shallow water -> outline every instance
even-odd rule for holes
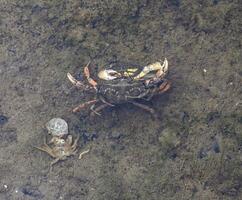
[[[0,199],[78,199],[94,200],[108,199],[116,200],[200,199],[242,199],[241,183],[242,179],[241,163],[242,125],[242,77],[242,54],[241,50],[242,36],[242,5],[240,1],[188,1],[128,1],[124,2],[114,1],[23,1],[2,1],[0,5],[1,18],[0,23],[0,104]],[[172,82],[172,89],[163,95],[155,96],[147,105],[152,106],[158,113],[159,119],[155,120],[145,111],[129,104],[105,109],[101,117],[89,118],[88,110],[75,114],[71,113],[71,109],[77,105],[93,98],[93,94],[82,92],[72,86],[65,76],[68,71],[77,76],[81,74],[83,67],[88,61],[92,60],[91,73],[95,79],[98,71],[111,62],[118,61],[143,65],[168,58],[170,72],[167,78]],[[53,117],[63,117],[68,123],[73,137],[82,136],[78,145],[80,151],[91,149],[80,161],[74,156],[56,164],[51,172],[48,171],[52,158],[45,153],[37,150],[32,146],[41,146],[47,133],[44,124]]]

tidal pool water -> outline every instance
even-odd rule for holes
[[[242,33],[242,1],[216,0],[195,1],[187,0],[173,0],[149,1],[145,0],[125,1],[108,0],[100,1],[78,1],[14,0],[0,2],[0,171],[0,199],[13,200],[63,199],[104,200],[122,200],[205,199],[241,199],[242,163],[241,151],[242,143]],[[153,119],[150,114],[130,104],[126,104],[103,110],[101,117],[90,118],[88,109],[75,114],[70,110],[79,104],[94,98],[92,93],[81,91],[71,85],[66,76],[68,71],[81,79],[83,68],[91,59],[90,71],[93,78],[97,79],[97,72],[112,62],[134,63],[142,66],[165,58],[169,61],[169,73],[167,78],[172,84],[172,88],[164,94],[156,96],[146,104],[154,108],[160,119]],[[49,172],[49,166],[52,159],[49,155],[34,148],[42,145],[47,134],[45,127],[46,122],[55,117],[61,117],[68,122],[70,135],[81,137],[78,146],[80,152],[90,148],[90,152],[79,161],[77,154],[53,166],[53,170]]]

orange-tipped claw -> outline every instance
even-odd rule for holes
[[[90,76],[90,72],[88,67],[90,63],[90,61],[84,68],[84,74],[86,77],[90,85],[91,84],[95,89],[97,85],[97,82],[93,80]]]
[[[84,68],[84,74],[88,79],[90,76],[89,68],[88,68],[91,62],[90,60],[88,63]]]
[[[97,85],[97,84],[98,83],[91,78],[89,78],[88,81],[95,89]]]

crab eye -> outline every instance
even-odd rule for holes
[[[61,144],[64,144],[65,142],[64,138],[63,140],[62,138],[60,141]]]

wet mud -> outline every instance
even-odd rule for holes
[[[65,199],[102,200],[110,199],[115,200],[210,199],[242,199],[242,159],[241,155],[242,139],[242,49],[242,5],[240,1],[218,0],[193,1],[189,0],[137,1],[117,1],[113,0],[99,1],[46,1],[22,1],[1,1],[0,6],[0,179],[0,199],[13,200]],[[67,79],[66,74],[70,72],[81,78],[84,65],[92,61],[90,70],[93,77],[109,63],[116,62],[132,63],[142,66],[166,57],[169,62],[169,74],[167,78],[172,82],[172,88],[164,94],[156,96],[145,104],[154,107],[160,119],[153,119],[150,114],[130,104],[121,105],[103,110],[101,117],[90,118],[87,110],[74,114],[70,110],[79,104],[94,98],[93,94],[75,89]],[[33,147],[42,145],[47,132],[43,125],[53,117],[60,117],[68,121],[70,134],[81,137],[78,146],[81,151],[92,149],[80,161],[76,155],[53,166],[53,170],[49,172],[49,165],[53,158]]]

